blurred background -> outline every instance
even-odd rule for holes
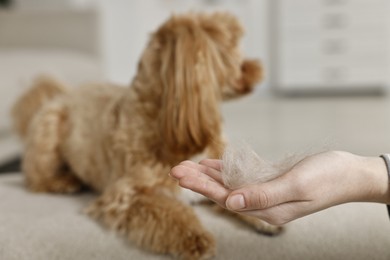
[[[284,153],[313,146],[331,145],[331,149],[341,149],[359,153],[376,155],[390,150],[390,102],[386,94],[389,84],[389,35],[390,21],[387,17],[390,9],[388,0],[131,0],[0,0],[0,162],[6,162],[19,154],[20,146],[10,130],[9,107],[37,74],[50,74],[72,86],[88,82],[107,81],[127,86],[134,75],[138,59],[152,31],[173,13],[201,10],[205,11],[220,10],[234,12],[246,27],[246,34],[242,42],[242,49],[246,56],[259,58],[264,65],[266,77],[253,96],[223,106],[227,136],[232,139],[247,139],[262,153],[273,157]]]

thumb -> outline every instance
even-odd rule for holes
[[[226,201],[226,208],[230,210],[237,211],[242,211],[260,209],[264,209],[272,207],[286,202],[295,200],[294,195],[295,197],[296,192],[293,192],[291,185],[288,185],[288,182],[278,178],[272,181],[264,183],[256,184],[249,185],[231,192]]]

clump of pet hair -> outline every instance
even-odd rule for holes
[[[308,154],[294,154],[286,156],[283,160],[275,163],[262,158],[246,143],[241,143],[237,145],[228,145],[222,157],[222,179],[225,186],[231,189],[237,189],[249,184],[260,183],[266,182],[276,178],[284,174],[293,168],[293,166],[306,157]]]

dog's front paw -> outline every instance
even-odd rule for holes
[[[215,254],[216,248],[215,241],[213,237],[210,233],[203,231],[184,231],[182,236],[180,240],[180,248],[179,258],[184,260],[189,260],[208,259],[212,258]]]
[[[82,190],[84,186],[78,178],[73,175],[69,174],[62,174],[60,175],[56,175],[46,179],[42,179],[38,181],[34,180],[27,180],[27,185],[30,190],[34,192],[41,192],[60,193],[69,194],[78,192]]]

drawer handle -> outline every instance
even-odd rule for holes
[[[345,72],[346,71],[342,68],[338,68],[330,67],[329,68],[325,68],[322,73],[322,74],[324,81],[329,82],[339,82],[344,80],[346,75]]]
[[[323,19],[323,24],[324,28],[333,30],[336,29],[342,29],[346,27],[347,25],[347,19],[346,15],[339,13],[332,13],[330,14],[326,14]]]
[[[345,41],[337,39],[333,40],[328,40],[324,42],[323,49],[324,53],[328,55],[339,55],[345,53],[347,49],[347,45],[346,45]]]

